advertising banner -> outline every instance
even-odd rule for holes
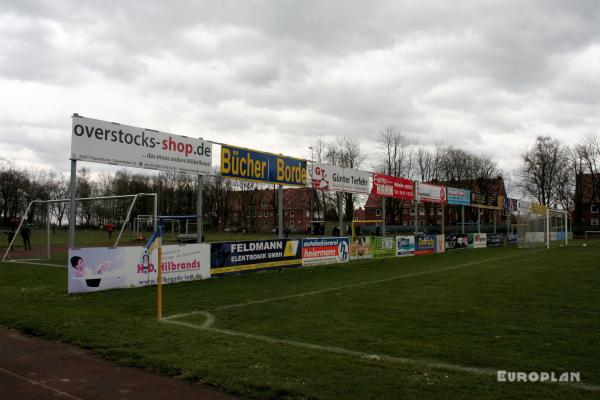
[[[452,250],[457,249],[468,248],[469,244],[468,234],[450,234],[445,236],[445,250]]]
[[[426,255],[435,253],[436,244],[436,235],[419,235],[415,237],[415,255]]]
[[[299,240],[276,239],[274,240],[265,240],[211,243],[210,254],[211,252],[211,275],[218,275],[253,271],[302,265],[302,242]]]
[[[149,255],[144,246],[137,247],[103,248],[91,248],[69,249],[68,264],[68,293],[78,293],[120,288],[156,285],[157,279],[157,251]],[[162,267],[162,283],[165,284],[209,278],[210,274],[210,244],[189,244],[187,245],[173,245],[163,246]]]
[[[448,187],[447,190],[447,200],[449,205],[455,205],[470,206],[471,196],[471,191],[464,189],[460,189]]]
[[[304,160],[247,149],[235,147],[227,145],[221,145],[221,173],[223,177],[231,178],[292,186],[306,186],[307,182],[307,162]]]
[[[313,189],[362,193],[369,193],[369,179],[371,174],[367,172],[359,170],[346,168],[315,162],[313,165],[312,185]]]
[[[434,235],[436,236],[435,251],[436,254],[443,253],[445,250],[445,236],[440,234],[441,235]]]
[[[331,238],[324,238],[304,239],[302,242],[302,265],[307,266],[336,263],[349,262],[349,239],[345,237],[333,237]]]
[[[473,207],[489,209],[504,209],[504,196],[491,195],[482,193],[472,192],[471,195],[471,206]]]
[[[415,236],[396,236],[396,247],[397,251],[396,255],[400,257],[407,256],[414,256],[415,252]]]
[[[350,260],[354,260],[369,259],[373,258],[371,243],[372,245],[372,237],[368,236],[355,236],[350,246]]]
[[[485,248],[487,244],[487,237],[486,233],[470,233],[468,234],[469,246],[471,248]]]
[[[487,247],[499,247],[503,246],[502,235],[498,233],[488,233],[487,236]]]
[[[409,179],[398,177],[394,177],[382,174],[375,173],[373,176],[373,180],[372,193],[379,196],[396,198],[406,200],[413,200],[415,196],[414,187],[414,182]]]
[[[396,257],[396,242],[394,237],[372,237],[372,253],[374,258]]]
[[[206,175],[212,173],[212,146],[210,142],[199,139],[182,136],[105,121],[82,117],[74,116],[72,122],[71,159],[92,162],[156,170]]]
[[[444,186],[440,186],[421,182],[416,182],[417,192],[417,200],[421,202],[442,203],[446,203],[446,189]]]

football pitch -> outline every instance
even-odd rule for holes
[[[600,242],[573,242],[567,247],[528,250],[512,248],[461,250],[434,256],[385,259],[226,277],[164,286],[164,321],[155,321],[156,288],[140,288],[75,295],[66,295],[66,268],[47,265],[6,263],[0,264],[0,322],[4,325],[49,338],[74,343],[125,365],[138,366],[210,385],[253,398],[377,399],[503,399],[507,398],[574,399],[599,398],[600,386]],[[514,383],[497,381],[497,370],[516,372],[580,373],[580,383]],[[66,265],[66,257],[56,257],[44,264]]]

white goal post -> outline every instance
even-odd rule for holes
[[[52,215],[50,211],[51,204],[56,203],[67,203],[71,201],[71,199],[57,199],[53,200],[34,200],[30,202],[23,215],[15,232],[1,260],[1,262],[7,261],[6,260],[21,230],[32,207],[37,204],[47,204],[47,245],[47,258],[50,259],[51,253],[51,246],[50,244]],[[126,218],[122,225],[113,247],[117,247],[121,239],[123,233],[130,219],[134,207],[138,198],[143,197],[154,197],[154,218],[155,230],[158,229],[157,222],[157,211],[156,207],[157,203],[157,193],[137,193],[139,194],[126,195],[104,196],[92,197],[76,198],[75,201],[93,201],[102,200],[125,199],[129,198],[132,199],[130,206],[129,206]]]

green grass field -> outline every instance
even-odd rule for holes
[[[269,272],[164,286],[165,322],[155,320],[156,288],[127,289],[78,295],[66,295],[66,268],[8,263],[0,264],[0,324],[27,332],[80,345],[125,365],[138,366],[194,381],[206,383],[253,398],[336,399],[597,399],[600,394],[600,243],[591,242],[586,248],[576,241],[569,246],[543,250],[523,250],[508,248],[457,251],[435,256],[391,259]],[[581,385],[497,382],[495,370],[522,371],[581,371]],[[66,265],[66,256],[53,258],[52,263]]]

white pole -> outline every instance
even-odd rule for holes
[[[51,204],[49,201],[47,204],[47,259],[51,259],[51,244],[50,246],[51,240],[51,220],[52,222],[51,215]]]
[[[565,223],[565,230],[564,228],[565,234],[565,245],[568,245],[568,212],[565,211],[565,219],[564,217]]]
[[[550,232],[549,225],[550,227],[549,220],[549,208],[547,208],[546,211],[546,236],[547,234],[546,242],[546,246],[548,250],[550,247]]]
[[[32,206],[36,201],[35,200],[30,202],[27,208],[23,217],[22,216],[18,226],[11,241],[10,242],[8,247],[2,259],[2,262],[4,262],[9,252],[13,247],[14,243],[15,242],[19,232],[20,231],[25,220],[26,219],[30,209]]]
[[[117,247],[124,230],[130,219],[131,214],[135,204],[138,197],[137,193],[132,201],[132,202],[128,210],[125,221],[123,223],[121,228],[114,245],[113,248]]]

